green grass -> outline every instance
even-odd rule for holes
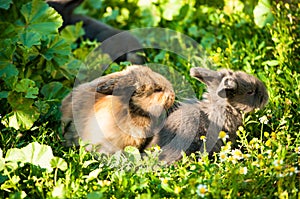
[[[6,0],[1,2],[0,32],[0,121],[0,198],[195,198],[199,197],[212,198],[300,198],[299,188],[300,184],[300,108],[299,104],[300,84],[300,4],[292,0],[290,4],[272,2],[269,6],[255,1],[239,2],[235,8],[230,7],[231,0],[208,3],[191,0],[188,5],[181,1],[169,4],[167,0],[145,5],[138,0],[120,1],[103,1],[97,5],[94,0],[85,1],[75,12],[84,13],[121,29],[131,29],[141,27],[159,27],[168,28],[193,38],[205,50],[205,54],[196,54],[186,59],[171,52],[154,49],[146,49],[147,62],[161,64],[170,70],[172,75],[168,76],[174,85],[176,92],[179,96],[188,93],[187,84],[200,99],[205,86],[189,78],[188,70],[206,56],[213,61],[208,65],[216,69],[225,68],[244,71],[260,78],[267,86],[270,97],[268,105],[263,109],[245,116],[243,126],[239,128],[237,144],[225,143],[225,147],[210,160],[206,154],[193,154],[171,165],[166,165],[158,161],[159,148],[148,151],[142,158],[140,153],[132,147],[126,148],[125,153],[111,156],[101,155],[96,156],[84,150],[84,146],[77,148],[66,148],[61,145],[60,114],[59,107],[62,99],[72,88],[77,73],[88,55],[97,44],[89,41],[83,41],[79,46],[75,41],[82,36],[81,24],[70,27],[59,35],[58,30],[63,20],[42,1],[33,0],[15,1]],[[108,73],[123,69],[127,62],[120,65],[113,64]],[[182,45],[185,51],[193,53],[196,49]],[[267,13],[266,19],[258,14]],[[182,78],[186,83],[179,82],[178,78]],[[48,26],[42,26],[46,20]]]

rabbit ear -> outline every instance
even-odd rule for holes
[[[194,77],[207,85],[210,85],[214,80],[219,79],[220,79],[220,74],[219,72],[207,69],[205,68],[195,67],[190,69],[190,74],[193,78]]]
[[[217,90],[217,93],[220,97],[225,98],[229,98],[234,96],[236,92],[237,88],[237,84],[236,80],[232,77],[224,77],[221,82]]]
[[[100,93],[108,95],[112,95],[113,92],[115,87],[117,84],[118,80],[117,79],[119,78],[113,78],[115,79],[106,80],[108,81],[99,82],[99,83],[96,88],[96,90],[99,94]]]
[[[96,88],[96,92],[108,95],[113,95],[118,96],[123,95],[125,96],[130,95],[134,92],[135,88],[135,85],[132,79],[126,76],[122,76],[119,74],[113,74],[102,77],[97,83]]]

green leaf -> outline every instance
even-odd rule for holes
[[[63,171],[65,171],[68,167],[68,166],[65,160],[61,158],[57,157],[53,157],[55,158],[51,159],[50,163],[52,167],[53,168],[57,168]]]
[[[49,173],[53,170],[50,163],[53,158],[54,158],[51,147],[46,145],[42,145],[36,142],[33,142],[24,147],[20,149],[16,148],[9,149],[6,154],[5,161],[28,163],[32,164],[36,166],[41,166],[39,167],[46,169]]]
[[[56,199],[62,199],[66,198],[65,196],[66,192],[64,184],[60,184],[56,185],[53,189],[52,193],[52,197]]]
[[[87,160],[89,161],[85,161],[82,166],[84,168],[86,168],[90,165],[94,163],[95,163],[99,162],[95,160]]]
[[[8,124],[6,123],[3,124],[7,126],[8,127],[12,127],[16,129],[16,130],[20,129],[24,129],[26,130],[30,129],[33,125],[34,122],[38,119],[38,115],[37,111],[28,109],[26,110],[16,110],[10,113],[8,119],[9,120]]]
[[[254,17],[254,21],[257,26],[261,28],[262,28],[267,24],[273,24],[271,23],[275,20],[274,19],[271,9],[271,6],[268,0],[259,0],[258,4],[257,5],[254,9],[253,11]]]
[[[168,2],[166,4],[162,6],[163,14],[163,18],[167,20],[172,20],[174,16],[178,15],[180,12],[180,8],[181,10],[182,4],[183,2],[180,0],[176,0]]]
[[[1,41],[0,45],[1,51],[0,50],[1,54],[0,53],[1,57],[1,60],[11,60],[12,58],[12,56],[16,48],[14,42],[13,44],[12,39],[1,39]],[[10,43],[10,48],[7,48],[7,44],[8,46]]]
[[[142,18],[140,22],[142,24],[147,27],[153,26],[157,26],[161,20],[161,16],[155,13],[159,13],[159,11],[157,7],[153,5],[152,6],[150,1],[143,1],[143,3],[149,2],[149,5],[143,9],[141,15],[142,13]]]
[[[244,4],[241,1],[237,0],[226,0],[224,1],[225,5],[224,8],[224,12],[229,15],[233,13],[235,13],[242,12],[244,8]]]
[[[16,40],[17,42],[17,38],[15,36],[17,35],[17,31],[15,25],[12,24],[6,21],[1,21],[0,22],[0,26],[2,29],[0,36],[1,39],[5,39],[10,38],[10,40],[15,42]],[[11,46],[15,43],[11,42],[10,44]],[[1,17],[0,19],[1,20]]]
[[[0,64],[0,78],[3,78],[4,80],[8,80],[10,77],[17,76],[19,72],[15,65],[10,63],[5,63],[7,64]]]
[[[95,192],[91,192],[87,194],[87,199],[99,199],[104,197],[103,193],[98,191],[93,191]]]
[[[265,65],[272,66],[270,67],[275,66],[279,65],[279,61],[277,60],[269,60],[262,63],[263,67]]]
[[[13,188],[15,188],[15,185],[20,183],[21,178],[19,176],[15,175],[13,175],[10,179],[6,181],[2,184],[1,185],[1,190],[7,190]],[[20,199],[18,198],[19,196],[19,192],[15,192],[17,193],[13,193],[9,194],[10,198],[16,198]]]
[[[174,190],[166,183],[161,183],[161,187],[166,191],[170,193],[174,193]]]
[[[4,40],[0,40],[0,78],[3,78],[6,83],[9,79],[10,78],[14,76],[17,76],[19,72],[15,65],[13,63],[13,55],[16,49],[16,47],[13,43],[11,39],[6,39]],[[9,45],[9,49],[8,47]]]
[[[39,33],[35,32],[30,32],[26,31],[20,34],[20,42],[25,46],[29,48],[30,48],[34,45],[39,45],[41,44],[40,39],[41,37]]]
[[[68,79],[74,79],[74,78],[78,73],[79,70],[85,67],[84,63],[81,61],[77,59],[71,58],[69,62],[65,65],[60,68],[62,68],[69,74],[64,76]]]
[[[39,113],[44,114],[46,114],[48,111],[50,107],[50,106],[47,102],[39,100],[37,101],[35,101],[34,104],[38,109]]]
[[[25,191],[20,191],[12,194],[10,194],[9,199],[22,199],[27,197],[27,195]]]
[[[12,112],[6,115],[8,122],[5,121],[7,120],[2,120],[2,123],[7,127],[12,127],[16,129],[16,130],[20,129],[24,129],[27,130],[31,128],[36,120],[39,118],[39,114],[36,107],[32,106],[33,102],[35,102],[31,99],[25,98],[22,97],[22,95],[14,92],[10,92],[8,95],[8,101],[12,108]]]
[[[0,0],[0,8],[3,9],[8,10],[10,8],[10,4],[12,4],[12,0]]]
[[[8,93],[10,92],[6,91],[1,91],[0,94],[0,98],[7,98],[8,97]]]
[[[79,37],[84,35],[84,30],[82,28],[82,24],[84,23],[80,22],[73,25],[69,25],[64,28],[61,32],[61,37],[63,38],[70,43],[76,42],[77,41]]]
[[[3,152],[1,148],[0,149],[0,171],[2,171],[5,167],[5,161],[3,157]]]
[[[141,161],[141,155],[139,151],[136,147],[131,146],[127,146],[126,148],[125,146],[124,152],[128,153],[129,157],[129,159],[133,162],[137,162]]]
[[[58,36],[54,36],[56,37],[51,37],[46,41],[47,45],[47,50],[43,52],[41,52],[44,58],[49,61],[52,60],[57,64],[55,65],[61,66],[68,62],[69,60],[69,56],[71,55],[71,51],[70,44],[63,39]]]
[[[99,174],[102,170],[102,168],[98,168],[98,169],[93,170],[90,172],[88,176],[84,176],[88,182],[93,180],[97,178]]]
[[[212,46],[216,41],[215,37],[212,33],[208,33],[206,34],[205,34],[203,38],[201,40],[201,45],[206,49],[210,49]]]
[[[45,98],[49,100],[52,99],[62,99],[68,94],[70,90],[68,88],[64,87],[62,83],[58,82],[51,82],[51,83],[44,85],[42,89],[41,88],[41,93],[43,94]]]
[[[26,4],[22,6],[21,11],[21,13],[24,17],[25,21],[24,28],[26,29],[30,32],[37,32],[41,34],[40,37],[43,35],[56,34],[58,33],[58,29],[62,24],[62,19],[60,15],[52,8],[49,7],[47,3],[39,0],[33,0],[33,1]],[[41,38],[36,38],[39,39]]]
[[[4,158],[0,157],[0,172],[4,170],[5,166],[5,162]]]
[[[156,62],[160,61],[164,59],[166,55],[166,52],[165,51],[161,51],[161,52],[156,55],[155,54],[154,61],[155,62]]]
[[[180,21],[184,19],[184,18],[188,16],[188,13],[192,6],[188,4],[185,4],[185,5],[181,7],[179,14],[173,19],[179,21]]]
[[[191,25],[188,29],[189,36],[190,35],[195,37],[199,36],[198,27],[197,26],[193,24],[194,25]]]
[[[39,90],[36,86],[35,88],[35,82],[29,79],[22,79],[21,81],[16,84],[14,90],[18,92],[21,92],[26,93],[25,97],[28,98],[36,98],[38,94]]]

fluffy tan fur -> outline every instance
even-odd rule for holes
[[[100,152],[111,154],[128,146],[135,146],[139,148],[145,143],[147,137],[149,137],[157,127],[157,122],[165,110],[172,106],[174,99],[174,92],[172,86],[169,81],[159,74],[144,66],[135,65],[127,68],[126,70],[101,77],[93,81],[81,85],[74,89],[62,102],[62,124],[64,136],[66,140],[66,146],[70,146],[74,144],[78,145],[78,139],[80,138],[90,144],[87,148],[89,151],[95,149]]]

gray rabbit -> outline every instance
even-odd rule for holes
[[[225,69],[218,71],[213,71],[208,69],[196,67],[190,70],[190,75],[207,85],[207,91],[203,96],[203,100],[190,100],[189,102],[183,103],[173,112],[169,115],[162,130],[157,134],[153,138],[146,147],[147,148],[157,145],[161,147],[162,151],[159,158],[169,163],[178,160],[182,157],[181,152],[183,151],[188,155],[197,151],[203,152],[204,148],[203,141],[199,138],[206,135],[206,151],[211,154],[219,151],[223,143],[218,137],[220,131],[225,131],[229,136],[229,140],[235,142],[237,129],[242,123],[242,113],[247,113],[252,111],[257,108],[263,108],[266,104],[268,100],[268,94],[265,86],[260,80],[253,76],[240,71],[235,72]]]

